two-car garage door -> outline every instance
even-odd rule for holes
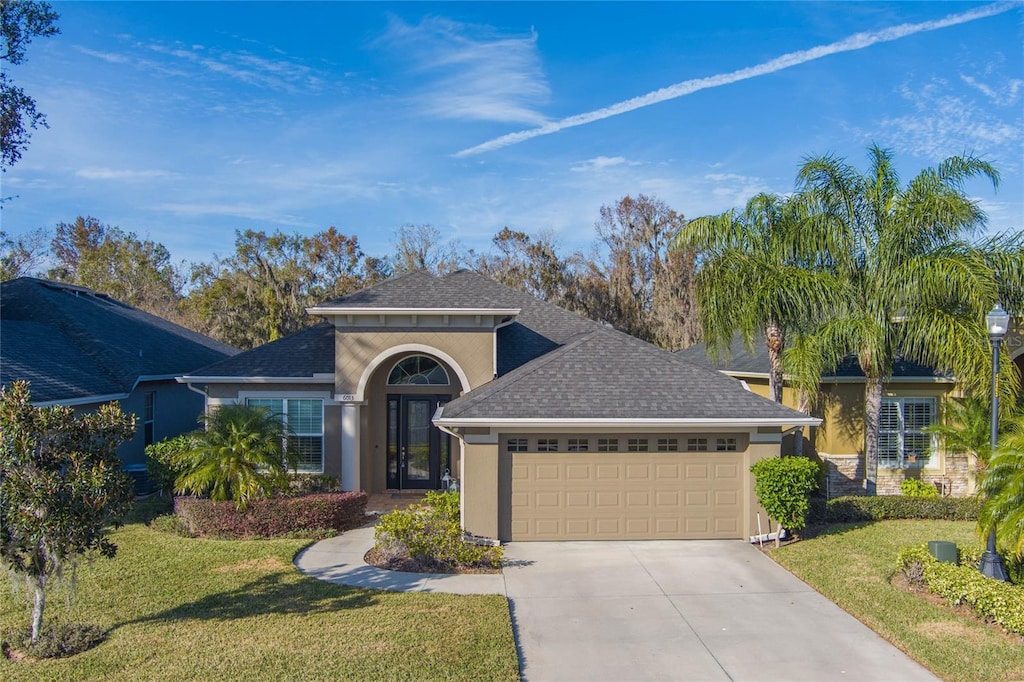
[[[696,453],[677,452],[669,453],[513,453],[511,484],[511,540],[697,539],[741,538],[744,503],[743,453],[727,452]]]

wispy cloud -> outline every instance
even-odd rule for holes
[[[457,152],[455,156],[462,157],[488,152],[541,136],[553,134],[565,129],[584,125],[707,89],[719,87],[773,73],[835,54],[863,49],[879,43],[894,41],[915,34],[949,27],[1004,13],[1019,6],[1019,4],[999,2],[965,12],[949,15],[941,19],[913,24],[903,24],[873,32],[861,32],[836,42],[786,54],[763,63],[735,71],[681,82],[607,107],[550,122],[533,129],[507,134]]]
[[[1013,78],[1002,84],[994,85],[982,82],[978,79],[968,75],[961,75],[961,80],[984,95],[994,104],[1001,106],[1007,106],[1015,103],[1020,98],[1021,92],[1024,87],[1024,80]]]
[[[415,98],[427,115],[445,119],[495,121],[509,123],[543,124],[547,119],[534,108],[548,99],[549,88],[541,68],[537,47],[537,34],[503,36],[490,27],[469,25],[431,16],[417,25],[409,25],[393,17],[388,32],[377,42],[399,52],[404,58],[412,60],[412,70],[421,77],[431,79]]]
[[[163,170],[143,170],[115,169],[99,167],[86,167],[75,172],[75,175],[81,178],[92,180],[116,180],[133,181],[175,177],[177,174]]]
[[[880,121],[877,130],[861,134],[863,138],[877,140],[900,151],[906,151],[921,157],[936,161],[957,153],[970,152],[988,155],[1004,156],[1007,145],[1016,144],[1018,148],[1024,139],[1019,113],[1015,122],[1009,122],[973,101],[954,95],[946,81],[935,79],[922,87],[914,88],[906,84],[901,90],[901,95],[914,106],[914,112],[903,116],[886,118]]]
[[[640,162],[630,161],[621,156],[611,157],[604,156],[600,156],[584,161],[570,167],[572,172],[591,172],[600,171],[622,165],[639,165]]]
[[[159,42],[135,42],[124,52],[91,49],[83,46],[75,46],[80,53],[113,64],[129,64],[141,69],[171,76],[192,77],[203,74],[225,77],[254,87],[293,92],[304,89],[317,90],[323,86],[326,78],[318,71],[291,58],[279,50],[269,48],[274,54],[274,58],[268,58],[246,51],[214,50],[199,44],[167,44]]]

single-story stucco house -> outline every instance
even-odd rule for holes
[[[198,418],[204,413],[204,398],[175,380],[179,375],[235,355],[238,350],[88,288],[29,277],[22,277],[0,284],[0,384],[6,386],[17,380],[28,381],[34,406],[67,405],[78,411],[90,411],[105,403],[118,400],[123,410],[137,416],[137,435],[117,450],[123,467],[139,479],[145,479],[145,445],[199,428]]]
[[[945,451],[923,429],[939,421],[946,401],[961,396],[955,377],[898,357],[884,386],[878,449],[879,456],[876,492],[882,495],[900,495],[900,483],[907,478],[915,478],[933,485],[944,495],[963,497],[976,492],[976,462],[971,454]],[[822,418],[821,426],[807,429],[806,452],[819,457],[826,466],[826,495],[865,495],[864,412],[865,378],[853,356],[846,358],[832,371],[822,377],[814,414]],[[744,382],[752,391],[765,396],[769,395],[769,359],[763,338],[756,339],[751,350],[737,337],[719,361],[711,360],[703,343],[677,352],[681,357]],[[1024,369],[1024,343],[1019,329],[1011,329],[1003,343],[1003,349],[1015,362],[1019,370]],[[798,400],[797,392],[784,380],[782,403],[795,408]],[[792,438],[786,438],[783,445],[783,454],[792,453]]]
[[[441,277],[416,271],[307,310],[325,319],[315,326],[181,377],[179,381],[206,391],[208,407],[241,402],[268,407],[284,415],[302,455],[302,470],[338,475],[344,490],[440,489],[446,473],[460,481],[464,530],[478,536],[501,540],[745,538],[755,533],[758,505],[749,468],[758,459],[778,456],[784,430],[819,424],[817,420],[744,389],[742,382],[469,271],[460,271]]]

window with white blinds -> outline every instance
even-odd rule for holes
[[[878,461],[879,467],[892,468],[919,468],[927,465],[929,461],[932,438],[922,430],[936,421],[936,398],[883,398],[879,420]]]

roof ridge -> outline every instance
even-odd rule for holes
[[[395,276],[392,276],[363,288],[347,293],[342,296],[327,300],[312,306],[314,308],[337,303],[347,298],[370,291],[385,285],[390,285],[398,281],[420,273],[435,279],[443,279],[434,275],[425,268],[416,268]]]

